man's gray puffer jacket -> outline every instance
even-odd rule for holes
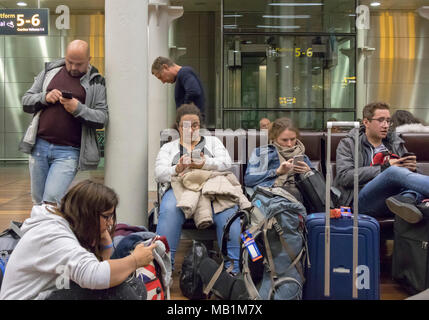
[[[100,152],[96,135],[96,129],[101,129],[107,124],[108,118],[108,108],[106,100],[106,93],[105,80],[94,66],[90,66],[89,71],[79,80],[86,93],[85,105],[79,102],[76,110],[72,115],[82,122],[82,132],[79,163],[78,170],[92,170],[97,168],[100,158]],[[60,59],[53,62],[47,63],[44,70],[38,74],[31,88],[22,96],[23,111],[34,114],[33,119],[28,128],[19,146],[19,151],[30,154],[31,153],[36,141],[40,114],[47,105],[46,98],[46,90],[50,82],[65,64],[65,59]]]
[[[365,133],[365,127],[363,125],[358,129],[354,128],[340,141],[336,151],[336,174],[334,182],[334,186],[341,190],[340,204],[344,206],[348,206],[353,202],[354,156],[354,140],[355,130],[359,130],[359,167],[358,171],[359,177],[359,190],[365,186],[370,181],[378,175],[381,171],[381,165],[370,166],[374,155],[373,152],[374,148],[369,142]],[[389,132],[386,138],[382,142],[389,151],[401,157],[407,151],[404,145],[404,140],[395,132]]]

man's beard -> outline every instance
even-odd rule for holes
[[[82,77],[85,73],[80,72],[80,71],[75,70],[72,70],[68,71],[69,75],[73,77],[78,78]]]

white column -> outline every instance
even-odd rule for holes
[[[148,195],[147,182],[147,151],[148,69],[148,35],[147,31],[148,11],[148,0],[105,0],[105,63],[107,94],[109,109],[109,122],[106,129],[105,184],[111,187],[118,193],[120,202],[117,211],[117,221],[135,225],[147,225],[147,199]]]
[[[148,111],[148,185],[150,191],[156,191],[156,186],[154,170],[156,157],[160,146],[160,132],[172,125],[168,121],[168,98],[169,92],[167,84],[162,84],[156,77],[151,74],[151,67],[154,60],[159,56],[169,57],[169,47],[168,43],[169,27],[172,21],[183,15],[183,7],[179,6],[169,6],[169,0],[149,0],[148,21],[149,53],[148,51],[148,71],[147,73],[149,90],[148,95],[149,106]]]

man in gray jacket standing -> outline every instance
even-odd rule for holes
[[[340,204],[351,205],[353,197],[354,151],[354,142],[355,130],[359,130],[359,183],[360,188],[359,197],[359,213],[376,217],[389,216],[389,210],[409,223],[416,223],[422,219],[423,214],[429,214],[429,210],[422,201],[429,196],[429,176],[416,173],[417,164],[415,155],[407,155],[407,151],[404,145],[404,141],[397,133],[390,130],[391,119],[389,106],[385,103],[376,102],[367,105],[363,110],[363,126],[359,129],[352,129],[348,135],[340,141],[336,153],[336,175],[334,184],[341,192]]]
[[[29,163],[32,199],[34,204],[49,203],[59,203],[75,176],[78,170],[92,170],[97,168],[100,158],[100,154],[96,138],[96,130],[104,127],[108,120],[108,109],[106,101],[106,94],[105,81],[96,68],[90,65],[90,54],[88,42],[80,40],[74,40],[68,44],[65,58],[46,64],[44,70],[40,72],[32,86],[22,97],[23,111],[34,114],[33,119],[20,144],[19,150],[30,154]]]

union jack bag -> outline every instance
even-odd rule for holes
[[[165,300],[164,289],[162,283],[160,279],[157,275],[161,275],[160,269],[156,261],[152,261],[151,263],[146,266],[138,268],[136,271],[136,277],[143,281],[146,287],[147,293],[147,300]]]

